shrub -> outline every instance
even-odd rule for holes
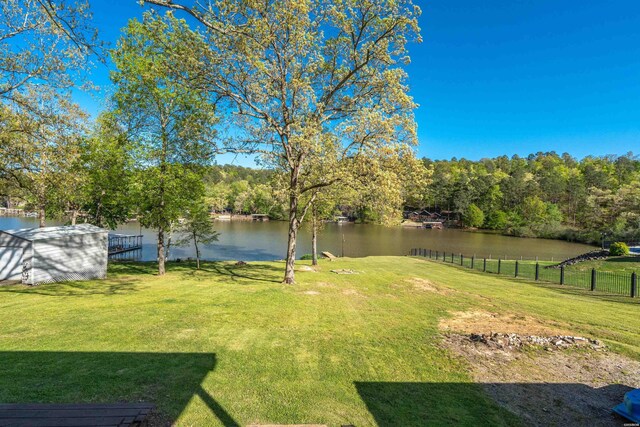
[[[481,209],[475,204],[470,204],[467,210],[464,214],[463,219],[464,224],[468,227],[480,227],[483,225],[485,217]]]
[[[503,230],[507,227],[508,223],[508,217],[506,212],[499,210],[490,213],[486,219],[484,224],[486,228],[494,230]]]
[[[629,253],[629,247],[623,242],[614,242],[616,243],[612,243],[610,247],[609,252],[611,256],[621,256],[628,255]]]
[[[313,258],[312,254],[305,254],[300,257],[300,260],[312,260]]]

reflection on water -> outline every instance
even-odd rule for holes
[[[328,251],[338,256],[343,255],[350,257],[357,257],[377,255],[408,255],[411,248],[423,248],[469,255],[516,258],[564,259],[594,249],[587,245],[551,240],[517,238],[493,234],[475,233],[452,229],[440,230],[349,224],[327,224],[318,237],[318,251]],[[287,222],[217,221],[214,226],[221,234],[218,242],[202,248],[202,259],[217,260],[271,260],[284,258],[286,252]],[[143,260],[156,260],[156,234],[151,230],[141,228],[136,222],[120,226],[116,231],[120,234],[143,234],[143,247],[137,255]],[[0,217],[0,229],[37,227],[39,221],[34,218],[20,218]],[[304,225],[300,231],[297,248],[298,257],[310,252],[310,230]],[[171,246],[169,255],[170,259],[195,257],[195,251],[192,246],[182,248]]]

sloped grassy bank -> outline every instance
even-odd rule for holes
[[[554,327],[602,340],[611,350],[640,361],[640,305],[628,298],[604,297],[572,290],[526,284],[405,257],[373,257],[323,262],[318,271],[299,271],[297,286],[280,285],[283,264],[266,262],[237,266],[231,263],[206,263],[201,272],[184,263],[170,264],[167,276],[155,277],[153,264],[112,264],[108,280],[47,285],[38,287],[0,286],[0,402],[89,402],[154,401],[159,408],[153,423],[187,425],[245,425],[255,423],[324,423],[330,425],[419,425],[430,424],[519,425],[523,420],[497,404],[475,380],[469,362],[444,346],[441,322],[459,312],[482,311],[500,314],[521,315]],[[336,275],[331,269],[355,270],[360,274]]]

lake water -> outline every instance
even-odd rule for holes
[[[595,249],[587,245],[553,240],[520,238],[450,229],[439,230],[352,224],[326,224],[318,239],[318,250],[330,252],[337,256],[358,257],[377,255],[408,255],[411,248],[423,248],[483,257],[534,258],[559,260],[567,258]],[[278,221],[261,222],[241,221],[215,221],[215,227],[221,234],[218,242],[202,248],[202,258],[210,260],[271,260],[284,258],[286,251],[287,223]],[[143,250],[135,255],[139,260],[156,260],[156,236],[152,230],[143,229],[136,223],[128,223],[118,228],[117,233],[143,235]],[[38,219],[31,218],[0,217],[0,230],[21,228],[38,227]],[[310,244],[311,238],[309,229],[304,225],[299,234],[297,253],[298,257],[311,252]],[[195,250],[191,247],[180,248],[173,246],[170,250],[170,259],[195,257]],[[54,221],[48,225],[58,225]]]

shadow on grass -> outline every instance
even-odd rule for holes
[[[623,424],[623,420],[611,414],[612,407],[621,402],[625,393],[632,388],[622,385],[611,385],[600,388],[593,388],[583,384],[557,383],[490,383],[485,384],[465,383],[376,382],[355,382],[355,388],[379,427],[391,426],[470,425],[611,425]],[[497,403],[487,397],[484,392],[493,397]]]
[[[154,424],[173,425],[194,395],[199,396],[213,414],[224,426],[240,426],[232,417],[201,385],[206,376],[216,367],[215,353],[139,353],[117,352],[17,352],[0,352],[0,403],[101,403],[150,402],[156,404],[158,412]]]
[[[232,280],[236,282],[240,279],[277,283],[281,283],[281,276],[284,272],[284,267],[281,268],[273,265],[259,262],[253,262],[248,264],[236,265],[236,263],[227,261],[201,261],[201,266],[200,273],[208,273]],[[157,262],[127,262],[125,263],[111,263],[108,272],[117,276],[120,275],[126,276],[131,275],[157,275]],[[192,279],[198,272],[195,261],[166,262],[166,269],[167,273],[181,273]],[[204,275],[200,278],[204,280],[212,277]]]
[[[122,295],[131,293],[136,291],[136,284],[129,280],[107,280],[97,280],[77,282],[67,282],[44,284],[35,286],[27,285],[23,285],[19,283],[0,286],[0,294],[5,293],[17,293],[38,295],[64,297],[71,297],[95,295]]]
[[[247,280],[252,281],[258,281],[276,283],[280,283],[284,272],[284,268],[279,268],[275,266],[259,263],[255,263],[243,265],[238,265],[222,262],[216,262],[214,263],[205,263],[202,267],[202,271],[212,272],[228,278],[235,282]]]

